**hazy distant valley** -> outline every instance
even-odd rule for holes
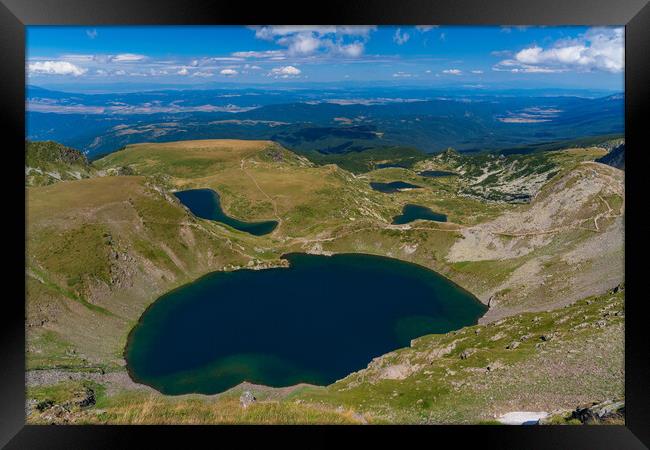
[[[623,95],[599,92],[562,90],[501,90],[462,89],[440,90],[413,87],[341,88],[300,88],[276,90],[249,88],[198,90],[167,90],[120,94],[69,94],[30,86],[27,93],[27,138],[31,140],[53,140],[78,149],[92,159],[133,143],[217,138],[234,139],[269,139],[301,153],[321,158],[325,162],[337,162],[337,155],[398,147],[426,154],[438,152],[450,147],[460,151],[501,151],[530,152],[549,146],[560,148],[563,142],[603,135],[621,136],[623,132]]]

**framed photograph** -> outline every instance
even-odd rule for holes
[[[408,439],[481,439],[484,445],[511,448],[644,448],[649,444],[648,345],[643,312],[640,201],[647,133],[650,8],[645,1],[606,2],[416,1],[329,2],[318,7],[199,2],[88,1],[1,0],[2,100],[8,197],[14,206],[5,218],[10,254],[6,277],[13,291],[4,302],[1,443],[9,448],[112,448],[135,445],[134,437],[180,443],[293,436],[328,448],[340,445],[340,434],[383,440],[387,431]]]

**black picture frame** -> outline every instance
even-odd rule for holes
[[[0,0],[0,119],[6,128],[1,141],[5,197],[12,207],[2,221],[5,232],[5,277],[10,287],[2,294],[0,366],[0,444],[12,448],[129,448],[141,440],[151,447],[153,442],[194,446],[203,438],[211,446],[225,446],[230,438],[236,438],[243,446],[255,439],[262,439],[261,445],[294,445],[308,448],[339,446],[354,438],[384,441],[388,434],[400,433],[404,445],[415,445],[416,440],[438,446],[446,441],[461,446],[477,438],[483,447],[512,448],[632,449],[650,446],[650,348],[646,331],[642,270],[644,234],[642,216],[644,153],[648,153],[649,134],[646,120],[650,95],[650,4],[645,0],[549,0],[530,2],[511,0],[490,1],[480,0],[358,0],[292,3],[227,1],[115,0]],[[332,24],[551,25],[624,25],[626,30],[625,60],[626,213],[625,227],[626,295],[625,360],[626,426],[579,427],[436,426],[337,427],[321,426],[279,427],[78,426],[52,427],[25,425],[25,330],[24,241],[11,236],[24,236],[25,222],[24,158],[25,120],[25,26],[41,24],[59,25],[250,24]]]

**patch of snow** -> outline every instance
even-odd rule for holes
[[[517,411],[513,411],[500,416],[497,420],[503,424],[508,425],[536,425],[542,419],[548,416],[548,412],[539,412]]]

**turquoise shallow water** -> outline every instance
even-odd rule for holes
[[[219,197],[217,193],[210,189],[193,189],[173,193],[193,214],[199,217],[220,222],[239,230],[258,236],[270,233],[277,227],[278,221],[246,222],[230,217],[222,210]]]
[[[343,254],[330,257],[291,253],[285,257],[291,262],[289,268],[211,273],[163,296],[150,306],[131,333],[125,353],[129,371],[135,380],[150,385],[166,394],[201,393],[209,394],[221,392],[244,381],[278,387],[302,382],[326,385],[364,367],[375,357],[409,344],[411,339],[430,333],[442,333],[476,323],[487,309],[476,298],[440,275],[423,267],[393,259],[361,254]]]

